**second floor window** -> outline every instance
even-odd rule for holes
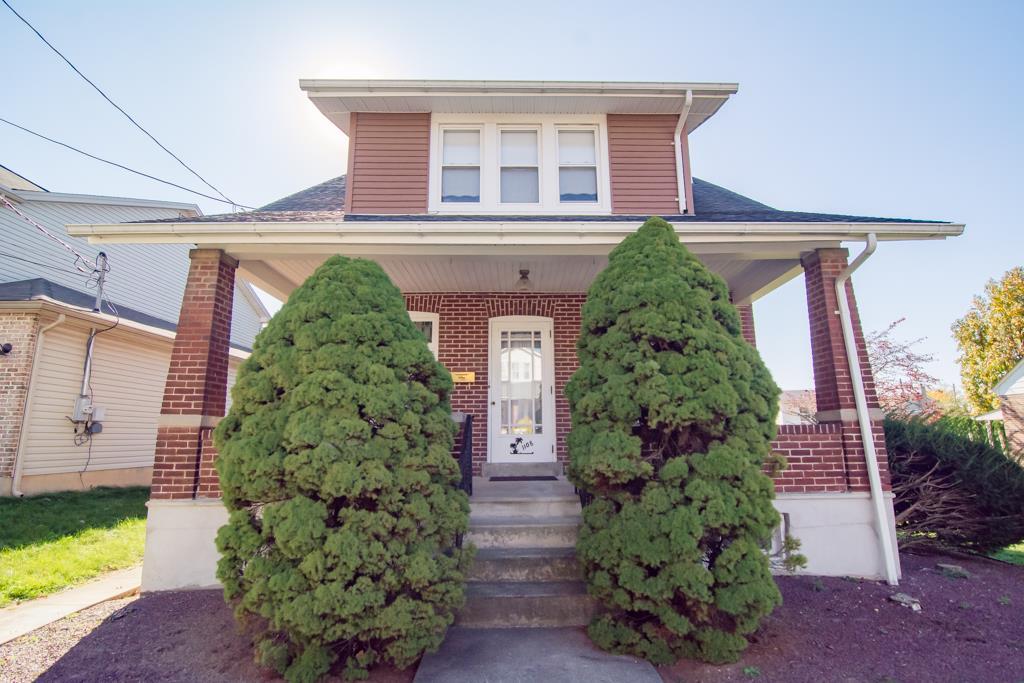
[[[597,215],[611,213],[610,172],[604,116],[594,114],[481,114],[448,113],[432,115],[428,212],[453,215],[559,215]]]
[[[597,202],[598,197],[596,141],[594,130],[558,130],[559,197],[561,202]]]
[[[443,131],[443,160],[441,186],[441,200],[445,203],[478,203],[480,199],[480,138],[481,134],[480,130],[469,130],[447,129]]]
[[[538,131],[534,130],[500,130],[500,203],[536,203],[540,201],[539,180]]]

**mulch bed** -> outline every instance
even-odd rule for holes
[[[988,560],[903,554],[904,579],[897,589],[875,582],[805,577],[780,577],[785,604],[768,619],[740,663],[720,667],[684,662],[659,670],[667,683],[723,683],[731,681],[801,682],[852,681],[874,683],[1024,681],[1024,568]],[[41,671],[40,681],[132,681],[211,682],[273,681],[276,677],[254,666],[248,641],[239,634],[219,591],[193,591],[158,594],[101,604],[0,647],[0,682],[31,681]],[[380,683],[407,683],[415,671],[377,670],[370,680]],[[898,591],[919,599],[923,611],[916,612],[887,599]],[[972,578],[955,578],[934,568],[938,562],[960,564]]]
[[[739,664],[715,666],[684,662],[659,670],[666,683],[723,683],[737,681],[804,683],[827,681],[881,683],[999,682],[1016,683],[1024,681],[1024,568],[992,560],[902,553],[901,558],[903,577],[898,588],[876,582],[806,577],[781,577],[779,581],[785,604],[766,620]],[[920,600],[920,613],[888,599],[899,591]],[[966,570],[971,578],[958,578],[936,569],[936,563],[955,564]]]

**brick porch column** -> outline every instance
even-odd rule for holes
[[[752,304],[735,305],[739,314],[741,327],[741,332],[744,339],[753,346],[756,347],[756,339],[753,310]]]
[[[869,488],[862,441],[860,436],[852,384],[838,309],[835,281],[847,265],[847,249],[819,249],[804,256],[802,260],[805,275],[818,420],[822,423],[841,423],[846,460],[848,487],[852,490],[865,490]],[[882,414],[880,410],[851,280],[846,285],[867,404],[871,414],[872,426],[883,486],[888,489],[889,483],[884,435],[881,424]]]
[[[210,437],[211,430],[225,413],[230,334],[236,261],[221,250],[195,249],[190,252],[191,262],[169,366],[158,429],[151,496],[155,499],[190,499],[200,497],[220,497],[213,462],[216,455]]]

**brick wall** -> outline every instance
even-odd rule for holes
[[[9,312],[0,314],[0,344],[11,343],[12,351],[8,354],[0,356],[0,478],[13,476],[13,470],[28,391],[39,325],[38,315],[34,313]]]
[[[580,326],[580,310],[585,299],[585,294],[448,293],[406,294],[407,310],[437,313],[439,317],[439,359],[451,372],[475,372],[476,382],[456,384],[452,397],[452,410],[474,415],[473,442],[474,471],[478,472],[487,457],[488,403],[488,343],[490,318],[517,315],[553,318],[555,379],[556,458],[563,463],[567,461],[565,437],[570,427],[569,406],[564,394],[565,385],[578,365],[575,348]]]
[[[753,308],[752,304],[736,305],[736,307],[740,318],[741,330],[742,335],[747,342],[756,347],[756,336],[754,323]]]

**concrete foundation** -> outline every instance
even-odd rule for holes
[[[216,578],[216,566],[219,556],[215,543],[216,532],[227,522],[228,514],[220,499],[197,499],[193,500],[151,500],[148,504],[148,511],[145,550],[141,588],[143,592],[186,589],[215,588],[220,585]]]

